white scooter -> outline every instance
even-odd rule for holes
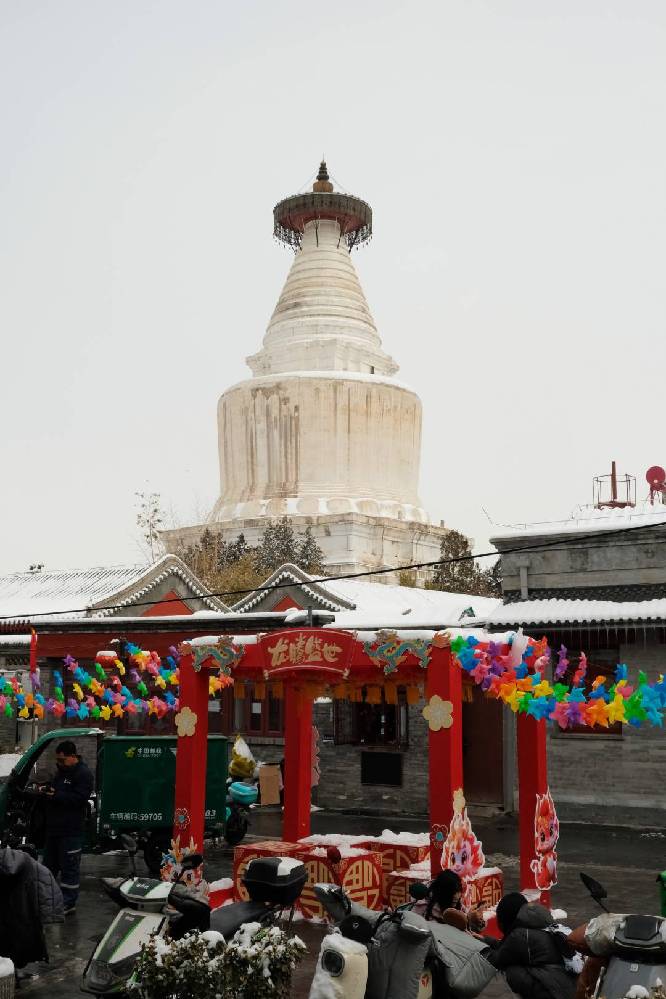
[[[192,929],[205,928],[210,918],[208,906],[190,896],[179,882],[186,872],[197,868],[204,860],[198,853],[183,858],[180,875],[173,881],[168,882],[137,876],[135,860],[138,845],[131,837],[123,835],[121,839],[130,857],[132,877],[128,878],[102,878],[101,883],[105,891],[121,908],[95,949],[84,971],[81,990],[98,997],[124,994],[132,977],[137,958],[142,946],[147,943],[153,934],[163,935],[169,926],[171,936],[180,936]],[[187,908],[169,910],[170,899],[179,890],[188,896]]]
[[[406,986],[392,984],[391,996],[398,991],[402,999],[432,999],[434,960],[431,933],[418,917],[410,919],[412,906],[428,894],[428,885],[416,884],[409,888],[413,901],[384,914],[370,910],[351,902],[342,888],[333,884],[318,884],[314,886],[315,894],[337,926],[337,930],[323,939],[309,999],[363,999],[384,993],[386,975],[377,966],[380,950],[387,945],[376,936],[378,930],[389,922],[397,930],[388,946],[390,953],[388,960],[398,965],[415,962],[409,975],[411,992],[405,991]]]

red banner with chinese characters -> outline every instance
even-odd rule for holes
[[[291,673],[301,676],[314,675],[318,672],[344,674],[349,668],[356,638],[353,633],[314,628],[267,633],[261,636],[259,643],[265,674],[269,677],[273,675],[287,675]]]

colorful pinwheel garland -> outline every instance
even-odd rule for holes
[[[156,652],[147,652],[127,642],[120,657],[114,652],[100,652],[96,657],[93,675],[85,669],[70,655],[64,658],[64,667],[67,672],[71,694],[66,700],[63,673],[57,670],[53,672],[54,687],[53,696],[47,699],[40,692],[38,674],[31,675],[32,692],[25,691],[16,677],[5,679],[0,676],[0,710],[6,717],[35,718],[41,719],[47,713],[57,718],[65,717],[69,719],[107,721],[129,715],[153,715],[160,719],[179,710],[179,653],[171,646],[168,655],[163,661]],[[212,698],[222,689],[234,681],[221,672],[209,676],[209,693]]]
[[[570,683],[562,682],[571,666],[564,645],[558,652],[552,683],[548,679],[552,654],[545,638],[538,641],[529,638],[517,665],[510,643],[479,640],[472,636],[455,638],[451,643],[451,650],[460,667],[490,696],[500,699],[515,712],[527,714],[537,719],[555,721],[563,729],[581,726],[606,728],[618,722],[639,727],[645,723],[655,726],[663,726],[663,711],[666,706],[666,682],[661,674],[656,681],[649,682],[645,673],[641,671],[634,682],[629,683],[628,668],[623,664],[617,666],[610,677],[598,676],[587,686],[586,681],[588,667],[586,655],[582,652]]]

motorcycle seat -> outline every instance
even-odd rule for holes
[[[624,927],[624,932],[625,936],[637,941],[647,941],[652,939],[659,934],[661,921],[658,917],[643,915],[631,915],[627,917]]]
[[[221,933],[225,940],[230,940],[243,924],[251,922],[261,922],[270,907],[261,902],[248,901],[235,903],[213,910],[210,919],[210,929]]]
[[[666,941],[662,935],[662,918],[648,915],[629,915],[622,926],[616,932],[614,940],[616,951],[620,953],[635,952],[643,952],[661,955],[666,953]]]

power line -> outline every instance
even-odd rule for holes
[[[331,576],[314,577],[307,580],[307,585],[320,583],[324,584],[349,579],[356,579],[416,569],[429,568],[512,554],[555,548],[563,543],[559,536],[552,541],[529,545],[523,545],[500,552],[496,550],[430,561]],[[269,592],[294,585],[292,581],[243,589],[208,592],[196,598],[235,596],[241,596],[253,593]],[[51,616],[87,613],[91,607],[80,607],[67,610],[49,611],[33,615],[29,614],[0,615],[0,620],[26,620]],[[666,526],[666,521],[659,524],[647,524],[602,531],[605,538],[629,535],[659,526]],[[174,602],[182,603],[183,597],[175,597],[133,603],[133,607],[152,606]],[[597,531],[587,534],[580,534],[575,537],[575,541],[598,540],[601,532]],[[121,604],[112,604],[93,608],[95,612],[121,610],[125,607]]]

